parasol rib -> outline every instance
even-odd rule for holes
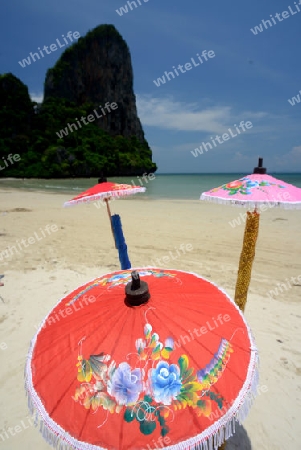
[[[112,219],[109,203],[109,199],[107,198],[104,199],[104,200],[106,203],[107,210],[110,222],[112,234],[114,239],[115,247],[116,249],[117,247],[116,241],[113,228]]]

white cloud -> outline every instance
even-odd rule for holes
[[[293,162],[294,163],[301,162],[301,146],[296,146],[298,147],[294,147],[288,152],[281,157],[279,159],[284,162],[287,161]]]
[[[292,157],[301,158],[301,146],[297,146],[299,147],[293,147],[293,148],[289,153]]]
[[[244,163],[251,168],[253,168],[256,162],[256,158],[255,155],[250,155],[244,154],[239,151],[236,151],[233,156],[232,160],[235,162]],[[257,158],[258,160],[258,157]]]
[[[198,103],[187,103],[176,101],[171,98],[158,98],[147,95],[137,95],[137,105],[138,113],[143,125],[146,125],[163,129],[182,131],[198,131],[208,133],[225,133],[229,127],[233,126],[233,124],[243,120],[247,121],[251,119],[261,119],[269,114],[262,112],[242,112],[237,114],[233,114],[231,106],[214,106],[201,109]]]
[[[32,93],[28,94],[30,95],[32,101],[34,101],[38,103],[42,103],[43,99],[43,93]]]
[[[290,151],[279,157],[275,158],[277,169],[283,169],[281,170],[294,168],[296,169],[300,167],[301,165],[301,146],[295,146],[297,147],[293,147]]]
[[[198,110],[198,105],[195,103],[183,103],[167,98],[156,98],[148,96],[142,96],[138,95],[137,101],[138,114],[144,126],[145,125],[180,131],[200,131],[212,133],[224,131],[227,123],[230,119],[230,107],[219,107],[207,108],[203,110]]]

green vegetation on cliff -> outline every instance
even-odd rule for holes
[[[96,106],[86,103],[79,107],[73,103],[64,99],[49,99],[40,106],[30,100],[27,87],[18,79],[11,74],[0,75],[0,100],[1,104],[0,117],[0,161],[11,153],[20,155],[21,160],[0,171],[0,176],[46,178],[79,177],[97,177],[102,171],[106,176],[123,175],[133,175],[156,171],[156,165],[151,161],[152,153],[146,142],[141,144],[135,136],[128,138],[121,136],[111,136],[94,123],[90,123],[60,139],[55,135],[69,123],[76,123],[76,119],[90,114]]]

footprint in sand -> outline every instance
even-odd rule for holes
[[[12,212],[32,212],[32,210],[25,208],[15,208],[10,210]]]
[[[298,376],[301,376],[301,368],[296,366],[296,365],[293,360],[288,360],[288,359],[284,357],[280,357],[280,365],[287,370],[292,374],[294,373]]]
[[[283,367],[287,367],[288,362],[287,358],[283,357],[280,358],[281,364]]]

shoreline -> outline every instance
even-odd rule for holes
[[[92,205],[99,202],[99,200],[94,200],[96,201],[88,203],[83,203],[78,205],[74,205],[63,208],[63,203],[71,199],[72,195],[75,196],[77,192],[73,192],[73,194],[67,193],[60,191],[58,192],[50,189],[46,191],[46,190],[33,189],[27,188],[5,187],[0,186],[0,194],[5,194],[21,192],[31,194],[37,193],[42,195],[49,196],[57,196],[68,197],[62,201],[62,208],[65,209],[81,207],[84,205]],[[148,196],[147,197],[147,193],[140,193],[129,196],[125,196],[120,198],[116,198],[117,201],[127,202],[134,201],[152,202],[181,203],[188,203],[199,204],[206,203],[196,199],[173,198],[165,197],[160,197],[156,198]],[[110,202],[115,202],[115,199],[110,198]]]
[[[131,179],[128,177],[113,178],[108,178],[108,181],[124,184],[134,185],[145,188],[145,192],[134,195],[125,196],[123,199],[128,201],[132,199],[136,201],[140,199],[146,202],[156,200],[168,202],[192,202],[205,203],[200,201],[200,196],[211,189],[229,182],[229,180],[238,179],[242,177],[238,174],[234,175],[206,174],[176,174],[160,175],[136,180]],[[34,179],[0,178],[0,191],[5,192],[21,191],[31,193],[37,192],[41,193],[49,193],[66,195],[66,201],[97,184],[97,178],[90,178]],[[288,176],[281,176],[282,180],[301,188],[301,174]]]

